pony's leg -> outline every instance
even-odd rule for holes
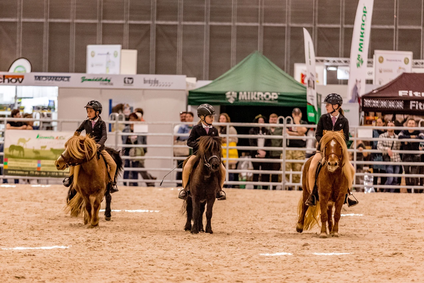
[[[106,222],[111,220],[111,195],[109,190],[107,190],[105,196],[106,201],[105,214],[104,213]]]
[[[213,233],[211,225],[211,221],[213,212],[213,207],[215,200],[215,198],[210,198],[207,202],[206,218],[207,222],[205,231],[208,233],[212,234]]]
[[[86,225],[91,222],[91,206],[89,198],[87,196],[83,195],[82,198],[83,196],[85,206],[84,207],[84,225]]]
[[[191,233],[195,234],[199,233],[199,227],[200,223],[199,219],[203,216],[200,214],[200,203],[197,199],[192,197],[193,216],[193,225],[191,231]]]
[[[305,216],[306,212],[309,207],[305,204],[305,200],[308,199],[310,193],[306,190],[308,189],[304,189],[302,198],[299,203],[299,211],[301,208],[300,216],[299,214],[298,222],[296,227],[296,231],[300,233],[304,232],[303,231]]]
[[[186,201],[186,209],[187,219],[184,230],[187,231],[191,230],[192,228],[192,224],[191,224],[193,213],[192,198],[189,196]]]
[[[206,202],[202,202],[204,203],[200,203],[200,217],[199,221],[200,221],[199,227],[199,231],[201,232],[205,232],[203,225],[203,215],[205,210],[206,204]]]
[[[331,232],[331,236],[336,237],[340,236],[339,235],[338,233],[339,225],[339,221],[341,217],[341,212],[343,204],[344,203],[345,193],[341,193],[339,196],[335,205],[334,221],[334,225],[332,230]],[[345,185],[344,183],[343,185]]]
[[[327,210],[328,226],[328,231],[331,233],[333,226],[332,218],[332,214],[333,202],[328,202]]]
[[[102,194],[99,198],[99,196],[90,196],[90,201],[92,206],[91,215],[91,227],[95,227],[99,225],[99,213],[101,201],[101,200],[103,196]]]
[[[330,188],[326,187],[323,183],[324,182],[320,182],[319,187],[320,185],[320,193],[319,195],[320,201],[319,203],[321,211],[321,232],[319,236],[321,238],[327,238],[327,228],[328,214],[324,212],[326,212],[328,207],[329,193],[324,194],[323,192],[330,192]]]

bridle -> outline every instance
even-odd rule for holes
[[[204,155],[204,165],[208,168],[210,169],[211,167],[210,161],[215,158],[218,159],[219,162],[219,157],[217,155],[214,155],[210,156],[206,161],[206,157]]]
[[[339,166],[340,168],[344,166],[343,159],[344,154],[343,153],[343,149],[341,146],[340,151],[341,149],[341,154],[340,158],[338,155],[339,164],[340,164]],[[327,148],[329,142],[330,144],[331,140],[330,140],[325,147],[324,158],[324,164],[327,164]],[[337,154],[331,153],[335,155]]]
[[[65,162],[66,167],[73,166],[81,165],[92,160],[95,156],[97,154],[93,154],[93,156],[89,159],[84,158],[86,159],[84,159],[80,162],[72,162],[68,161],[68,163],[62,153],[61,155],[60,155]]]

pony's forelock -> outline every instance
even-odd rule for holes
[[[213,150],[221,151],[221,139],[220,137],[206,136],[201,136],[200,138],[199,136],[199,140],[198,144],[199,148],[198,150],[203,153],[207,151],[208,150],[210,150],[215,151]]]
[[[321,144],[322,158],[325,159],[325,148],[328,143],[333,139],[334,139],[341,145],[343,154],[343,165],[342,170],[344,174],[348,180],[349,188],[350,188],[352,184],[353,178],[350,166],[348,150],[345,140],[344,136],[343,131],[327,131],[324,135],[321,140]]]
[[[70,156],[75,159],[84,159],[84,158],[88,160],[92,158],[96,153],[97,149],[96,143],[93,138],[92,138],[88,136],[73,136],[65,143],[65,147],[66,147]]]

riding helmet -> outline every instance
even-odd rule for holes
[[[201,104],[197,109],[198,118],[199,117],[204,116],[213,115],[215,114],[215,110],[214,110],[213,106],[212,106],[208,104]]]
[[[333,104],[331,105],[339,104],[341,107],[343,103],[343,100],[341,96],[339,94],[335,93],[331,93],[329,94],[328,94],[324,101],[326,103]]]
[[[95,100],[92,100],[87,103],[87,105],[83,108],[91,108],[95,111],[99,111],[99,114],[101,114],[102,110],[102,106],[100,102]]]

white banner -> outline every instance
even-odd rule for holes
[[[115,88],[124,89],[128,88],[133,89],[158,89],[181,90],[186,90],[186,76],[182,75],[99,75],[87,74],[65,73],[32,73],[22,74],[0,73],[0,85],[29,86],[51,86],[75,88]]]
[[[307,89],[307,103],[313,106],[315,110],[317,110],[316,91],[316,81],[315,74],[316,76],[315,63],[315,55],[313,43],[310,35],[308,31],[303,27],[304,38],[305,60],[306,65],[307,69],[306,79],[307,85],[306,83]]]
[[[370,35],[373,6],[373,0],[360,0],[358,4],[353,31],[350,58],[350,74],[348,84],[348,94],[347,96],[350,103],[358,103],[360,96],[365,93],[365,88],[367,68],[368,51]]]
[[[374,85],[383,85],[391,81],[404,72],[412,72],[412,64],[413,52],[403,51],[393,51],[375,50],[374,55],[374,70],[375,78]]]
[[[122,45],[87,45],[86,64],[86,72],[89,74],[120,74],[121,54]]]

